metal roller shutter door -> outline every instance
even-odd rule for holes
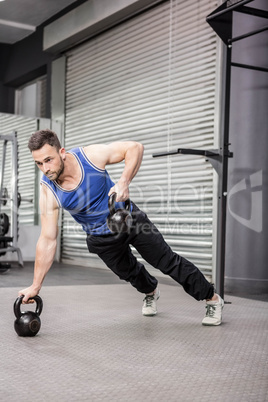
[[[13,131],[17,131],[18,145],[18,191],[21,195],[22,198],[34,200],[35,196],[35,164],[34,164],[30,153],[27,146],[30,135],[38,129],[38,120],[35,118],[29,118],[22,116],[7,114],[0,114],[0,134],[10,135]],[[35,213],[35,207],[34,202],[22,202],[19,211],[19,225],[34,225]],[[4,181],[4,187],[8,188],[9,196],[11,193],[11,165],[12,161],[11,154],[11,147],[8,142],[7,151]],[[5,207],[1,206],[1,210],[9,214],[10,210],[8,202]],[[2,159],[2,144],[0,144],[0,154]]]
[[[173,249],[195,263],[206,275],[211,275],[213,258],[213,189],[214,183],[212,167],[201,157],[188,155],[152,159],[152,153],[182,148],[215,148],[216,47],[216,37],[206,22],[205,16],[217,6],[217,0],[198,2],[194,0],[182,1],[177,0],[163,3],[125,22],[67,53],[66,106],[65,147],[83,146],[93,143],[107,143],[120,140],[136,140],[144,144],[145,150],[143,164],[130,189],[132,200],[145,210]],[[97,257],[88,253],[85,242],[85,235],[68,214],[63,213],[62,259],[67,262],[99,266],[103,265]],[[114,181],[119,178],[124,164],[107,167]]]

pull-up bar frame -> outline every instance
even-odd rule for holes
[[[200,155],[206,157],[218,174],[218,214],[217,237],[216,274],[215,283],[217,292],[224,298],[225,255],[226,247],[226,219],[227,197],[228,165],[228,159],[234,155],[229,150],[229,134],[230,112],[231,82],[231,67],[244,68],[264,72],[268,72],[268,68],[260,66],[254,66],[232,62],[232,43],[260,33],[268,30],[268,25],[240,36],[232,38],[233,14],[234,11],[263,18],[268,19],[268,13],[267,11],[245,6],[255,0],[242,0],[238,1],[234,4],[230,4],[229,0],[227,0],[206,18],[206,20],[220,37],[226,45],[225,73],[223,90],[224,94],[224,104],[223,127],[220,134],[220,148],[217,150],[205,150],[180,148],[176,150],[172,151],[153,154],[152,157],[157,157],[180,154],[185,154]]]
[[[8,242],[13,244],[0,249],[1,252],[16,252],[18,256],[18,261],[20,266],[23,266],[23,262],[21,250],[18,246],[18,153],[17,134],[15,130],[9,135],[0,135],[0,140],[3,141],[2,158],[1,170],[0,175],[0,200],[2,199],[4,182],[4,176],[6,160],[6,154],[8,141],[11,143],[12,151],[12,174],[11,185],[10,208],[11,223],[10,236],[7,237],[12,238],[12,242]],[[1,208],[1,200],[0,202],[0,210]]]

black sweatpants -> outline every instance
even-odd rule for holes
[[[142,211],[133,203],[132,218],[133,216],[133,224],[129,233],[112,234],[99,236],[87,235],[87,242],[88,248],[91,253],[96,253],[113,272],[121,279],[131,283],[140,293],[149,293],[155,290],[157,286],[157,279],[148,273],[143,264],[137,261],[136,257],[131,252],[130,245],[133,245],[142,257],[151,265],[181,284],[186,292],[197,300],[210,299],[214,293],[214,287],[206,280],[204,276],[196,266],[186,259],[173,252],[153,223],[149,220],[146,214]]]

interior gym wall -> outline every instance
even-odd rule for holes
[[[53,77],[55,78],[55,71],[59,71],[59,67],[64,61],[57,52],[53,54],[43,51],[43,38],[44,26],[62,16],[66,12],[70,12],[72,8],[77,7],[86,2],[86,0],[77,0],[74,5],[60,13],[42,26],[38,27],[34,33],[23,40],[13,45],[0,44],[0,113],[7,113],[11,115],[14,113],[15,90],[20,87],[41,76],[46,74],[47,78],[47,94],[46,117],[55,119],[51,121],[51,128],[61,135],[63,134],[61,130],[64,119],[64,92],[62,84],[59,91],[59,82],[64,83],[64,68],[59,77],[56,73],[57,86],[53,81],[52,74],[52,69],[54,73]],[[34,249],[37,238],[37,234],[40,230],[39,225],[32,225],[21,223],[19,232],[25,234],[20,237],[19,241],[23,241],[20,245],[23,255],[24,260],[29,261],[34,260]],[[8,253],[2,259],[16,259],[13,254]],[[155,0],[146,0],[146,6],[157,1]],[[139,3],[140,8],[142,1],[131,1],[134,3]],[[56,88],[52,94],[51,92],[52,86]],[[9,119],[8,115],[2,117]],[[57,259],[60,255],[57,251]],[[24,243],[27,237],[27,244]],[[128,5],[132,2],[128,0]],[[45,127],[50,126],[47,123]],[[31,193],[28,198],[32,197]],[[26,246],[28,243],[31,247]],[[37,188],[36,193],[39,193]],[[29,130],[31,132],[36,130]],[[120,3],[124,4],[124,1]],[[26,150],[26,156],[28,151]]]
[[[39,27],[33,34],[13,45],[8,45],[0,44],[0,56],[2,61],[0,69],[0,112],[5,113],[14,113],[15,90],[29,82],[44,75],[47,75],[47,92],[46,113],[45,117],[50,118],[50,78],[51,74],[50,73],[52,57],[51,55],[43,51],[42,47],[43,35],[43,28]]]
[[[0,58],[2,62],[0,64],[0,113],[6,113],[9,115],[1,115],[0,122],[0,131],[5,134],[9,134],[13,130],[18,131],[18,141],[20,146],[19,167],[19,191],[26,198],[30,199],[34,197],[33,190],[28,188],[33,181],[28,178],[24,184],[20,177],[25,177],[25,171],[28,175],[28,169],[34,169],[34,165],[29,162],[31,157],[27,148],[27,139],[31,133],[35,131],[40,125],[37,120],[30,117],[14,116],[15,100],[15,90],[25,84],[43,75],[47,76],[46,116],[50,117],[51,112],[50,101],[51,96],[50,91],[51,64],[53,57],[42,50],[43,28],[39,27],[33,34],[21,41],[13,45],[0,44]],[[24,217],[32,212],[31,204],[22,203],[19,212],[19,231],[18,246],[20,247],[24,261],[33,261],[35,257],[35,246],[40,230],[40,226],[34,222],[34,214],[28,219]],[[15,253],[7,253],[0,259],[11,261],[17,261],[17,257]],[[44,126],[48,128],[49,124],[43,121]],[[38,193],[38,187],[35,192]],[[28,123],[32,121],[32,125]]]
[[[262,293],[268,293],[268,272],[267,268],[268,252],[268,217],[266,205],[268,204],[268,161],[267,157],[268,143],[268,72],[232,67],[231,76],[231,83],[230,148],[234,153],[234,157],[229,160],[229,179],[227,221],[225,287],[226,291],[242,293],[252,295]],[[249,37],[233,44],[232,53],[232,58],[234,62],[268,68],[268,34],[266,30],[265,32]],[[255,30],[265,25],[265,19],[239,13],[235,13],[233,24],[233,37]],[[268,11],[267,0],[254,2],[254,7]]]
[[[47,74],[47,93],[46,118],[51,118],[51,64],[53,60],[58,58],[62,49],[60,46],[52,54],[48,51],[44,51],[43,44],[45,36],[49,38],[49,31],[48,36],[44,34],[47,26],[50,31],[50,25],[54,29],[51,39],[55,40],[59,36],[65,35],[64,46],[69,47],[74,39],[77,41],[85,40],[88,36],[96,34],[95,30],[88,32],[84,29],[74,38],[70,39],[72,31],[78,27],[81,18],[85,19],[84,24],[88,24],[89,17],[85,18],[86,13],[83,11],[86,6],[89,15],[96,19],[96,13],[98,13],[99,23],[96,29],[101,30],[109,28],[120,21],[128,18],[129,14],[134,14],[149,6],[164,0],[122,0],[115,2],[104,0],[78,0],[70,5],[37,28],[35,32],[24,39],[12,45],[0,44],[0,113],[14,113],[15,89],[43,75]],[[63,24],[58,26],[59,21],[67,18],[67,26]],[[71,15],[71,20],[68,19]]]
[[[268,275],[266,265],[268,254],[267,242],[268,238],[267,214],[265,207],[268,198],[267,167],[267,159],[266,152],[268,144],[267,127],[267,85],[267,73],[232,68],[232,92],[230,130],[231,149],[234,153],[234,158],[229,160],[229,188],[227,220],[226,269],[226,289],[235,292],[267,292]],[[41,30],[37,32],[12,47],[0,44],[0,64],[0,112],[14,113],[14,91],[16,86],[23,85],[27,80],[35,78],[46,71],[48,78],[48,94],[47,117],[50,117],[50,76],[51,60],[59,56],[43,52]],[[243,41],[234,46],[233,55],[239,62],[260,63],[267,66],[267,32]],[[235,30],[248,29],[253,22],[243,19],[239,16],[234,26]],[[267,0],[260,0],[257,5],[267,9]]]
[[[214,148],[215,132],[216,36],[204,21],[209,7],[205,4],[197,8],[194,0],[184,3],[180,1],[164,2],[67,52],[66,106],[65,143],[67,149],[95,142],[108,142],[132,138],[143,143],[145,147],[143,164],[130,189],[131,199],[143,209],[158,227],[173,249],[197,264],[204,273],[211,276],[213,252],[212,248],[213,174],[211,166],[202,157],[177,155],[171,158],[152,158],[152,153],[184,147]],[[66,260],[94,265],[99,264],[99,259],[88,253],[83,235],[73,223],[68,214],[64,214],[62,257]],[[122,172],[122,167],[115,165],[107,169],[116,181]],[[210,8],[216,7],[216,1],[210,0]]]
[[[14,111],[14,89],[5,84],[5,75],[9,60],[12,48],[12,46],[7,44],[0,44],[0,99],[0,112],[7,113],[13,113]]]

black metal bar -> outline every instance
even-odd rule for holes
[[[225,263],[226,245],[226,218],[227,214],[226,210],[227,206],[227,191],[228,169],[229,126],[230,120],[230,106],[231,84],[231,68],[232,48],[227,47],[226,62],[224,105],[224,119],[223,134],[221,137],[221,149],[222,155],[221,174],[219,178],[219,188],[218,195],[219,193],[218,206],[218,222],[217,245],[217,249],[218,251],[216,259],[216,266],[217,270],[216,275],[216,289],[222,298],[224,298]]]
[[[248,3],[254,1],[252,0],[242,0],[242,1],[226,8],[226,9],[220,11],[214,14],[207,17],[206,20],[207,21],[213,20],[214,19],[222,15],[234,10],[240,6],[241,6]]]
[[[206,151],[204,150],[191,149],[179,148],[178,151],[179,154],[197,155],[205,156]]]
[[[268,19],[268,11],[263,10],[254,8],[252,7],[244,6],[237,8],[237,11],[242,13],[259,17],[263,18]]]
[[[2,161],[0,175],[0,198],[2,198],[3,192],[4,179],[5,161],[6,155],[7,141],[5,138],[4,141],[2,151]],[[1,200],[0,202],[0,213],[1,211]],[[0,139],[1,141],[1,137],[0,135]]]
[[[230,44],[237,41],[241,40],[254,35],[262,32],[268,30],[268,26],[264,26],[266,27],[263,27],[257,30],[251,31],[243,35],[239,36],[229,39],[228,40],[228,44]]]
[[[219,152],[217,151],[205,150],[191,149],[179,148],[178,151],[181,154],[201,155],[204,156],[214,156],[219,155]]]
[[[159,153],[152,154],[152,157],[161,157],[170,155],[174,155],[179,153],[177,149],[176,151],[171,151],[167,152]]]
[[[207,150],[191,149],[187,148],[179,148],[178,150],[161,153],[157,153],[152,155],[154,157],[159,157],[171,155],[180,154],[187,154],[196,155],[207,156],[207,157],[211,156],[215,156],[219,155],[219,152],[216,150],[217,151]]]
[[[237,67],[249,69],[259,71],[268,72],[268,68],[255,66],[249,65],[238,63],[236,63],[232,62],[231,65],[235,67]]]

